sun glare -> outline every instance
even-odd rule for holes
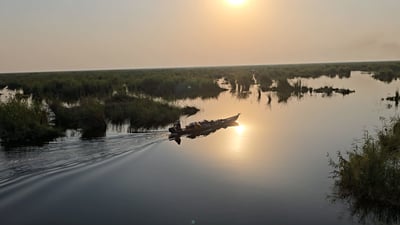
[[[243,125],[240,125],[235,127],[237,134],[241,135],[241,133],[242,135],[245,129]]]
[[[227,0],[228,3],[235,6],[239,6],[244,4],[246,0]]]

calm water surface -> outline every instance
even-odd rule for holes
[[[345,96],[336,93],[331,97],[324,97],[320,94],[306,95],[301,98],[292,97],[286,104],[278,104],[273,93],[271,105],[267,104],[267,93],[263,93],[260,100],[255,90],[247,99],[239,99],[229,92],[222,93],[218,99],[204,100],[199,99],[179,101],[179,105],[195,105],[202,110],[194,116],[182,119],[183,125],[198,120],[228,117],[240,112],[239,126],[220,130],[208,136],[195,139],[183,138],[180,145],[167,139],[168,133],[163,131],[141,134],[127,134],[110,131],[104,139],[84,141],[74,136],[58,140],[43,147],[25,148],[9,151],[2,149],[0,153],[0,224],[358,224],[358,218],[351,216],[347,205],[343,203],[331,203],[328,198],[332,190],[333,180],[329,177],[332,170],[328,163],[327,153],[333,156],[339,151],[345,152],[362,136],[365,129],[373,132],[382,125],[383,120],[397,115],[397,108],[387,106],[392,103],[380,100],[395,93],[400,85],[399,81],[388,84],[373,80],[369,75],[353,71],[351,79],[320,78],[312,80],[303,78],[303,84],[316,88],[327,85],[342,88],[356,89],[356,93]]]

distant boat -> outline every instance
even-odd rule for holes
[[[237,115],[223,119],[213,120],[210,121],[206,120],[199,122],[195,122],[191,123],[184,128],[181,128],[180,123],[178,120],[174,125],[174,126],[169,128],[170,133],[171,133],[169,137],[172,139],[185,135],[189,137],[195,137],[211,133],[221,128],[225,128],[225,127],[237,125],[236,121],[240,115],[240,113],[237,114]]]

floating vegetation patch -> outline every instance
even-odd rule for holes
[[[336,93],[344,95],[342,96],[348,95],[355,92],[355,90],[346,89],[340,88],[335,88],[331,86],[325,86],[320,88],[314,89],[311,91],[317,93],[322,93],[326,95],[327,96],[332,96],[333,93]]]
[[[400,95],[398,89],[395,93],[395,95],[393,96],[386,97],[386,99],[387,101],[394,102],[396,107],[397,108],[399,104],[400,99]],[[393,106],[390,104],[388,104],[388,108],[390,108]],[[385,100],[383,97],[382,100],[382,101]]]

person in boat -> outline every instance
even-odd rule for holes
[[[182,131],[181,125],[179,120],[177,120],[173,125],[173,127],[170,127],[169,130],[172,134],[173,133],[177,132]]]
[[[177,120],[174,124],[174,126],[175,130],[180,131],[182,130],[180,122],[180,120]]]
[[[186,129],[198,129],[202,127],[202,125],[198,122],[194,122],[190,123],[190,124],[186,126]]]

